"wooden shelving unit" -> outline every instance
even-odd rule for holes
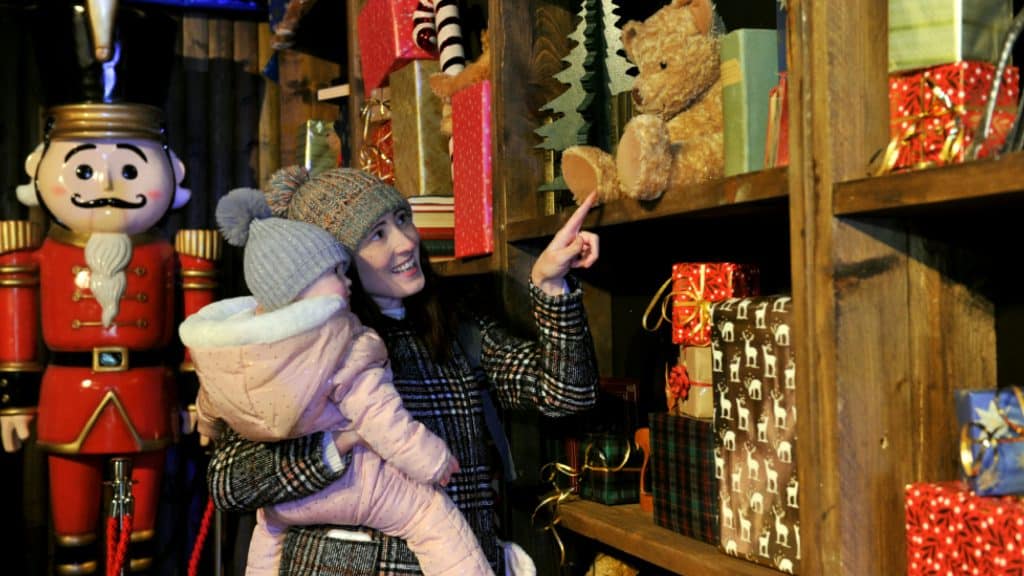
[[[678,216],[709,217],[727,217],[769,203],[783,204],[787,196],[787,176],[784,167],[740,175],[690,187],[680,190],[668,190],[658,201],[640,202],[628,199],[611,202],[592,211],[585,222],[586,228],[597,228],[626,223],[632,223]],[[553,235],[563,223],[568,214],[556,214],[527,220],[508,222],[506,230],[506,241],[513,242],[544,237]]]
[[[838,217],[865,214],[889,215],[903,213],[923,213],[931,209],[941,210],[963,208],[976,208],[985,204],[1024,199],[1024,152],[1017,152],[998,159],[984,159],[969,163],[843,182],[835,185],[833,202],[834,212]]]
[[[432,264],[434,271],[443,276],[460,276],[485,274],[493,271],[493,259],[489,256],[475,257],[477,258],[447,260],[442,262],[436,262]]]
[[[681,575],[694,576],[764,576],[780,574],[776,570],[728,556],[716,547],[681,535],[677,533],[655,525],[649,513],[643,512],[637,504],[630,505],[608,506],[585,500],[577,500],[560,504],[559,511],[562,526],[577,533],[616,548],[660,567]]]

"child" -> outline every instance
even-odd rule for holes
[[[410,417],[394,388],[383,342],[348,310],[349,281],[344,275],[349,263],[345,249],[324,229],[302,222],[273,218],[261,191],[238,188],[220,200],[215,215],[228,243],[244,247],[244,277],[253,296],[211,303],[180,325],[180,336],[189,350],[202,384],[197,402],[200,432],[215,437],[219,418],[241,436],[256,441],[274,441],[324,430],[354,430],[366,445],[355,447],[347,473],[319,494],[261,509],[250,547],[246,574],[277,574],[284,532],[288,524],[364,525],[404,539],[418,558],[424,574],[493,574],[470,527],[445,493],[433,484],[445,485],[459,465],[442,440]]]

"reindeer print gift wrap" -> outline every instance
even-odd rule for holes
[[[774,296],[727,299],[712,306],[712,372],[716,395],[715,426],[717,445],[716,471],[719,485],[721,529],[721,547],[729,554],[774,567],[782,572],[796,573],[800,557],[798,490],[796,458],[795,362],[790,334],[791,297],[778,295]]]

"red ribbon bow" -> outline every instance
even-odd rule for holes
[[[669,391],[672,397],[668,400],[670,405],[674,405],[676,399],[687,400],[692,383],[689,377],[685,365],[680,364],[673,367],[670,372],[668,377]]]

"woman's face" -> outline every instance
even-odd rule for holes
[[[400,208],[381,217],[374,225],[367,236],[357,248],[354,260],[363,288],[381,309],[399,307],[403,299],[419,292],[424,288],[425,280],[420,264],[419,234],[412,222],[411,214],[407,208]]]

